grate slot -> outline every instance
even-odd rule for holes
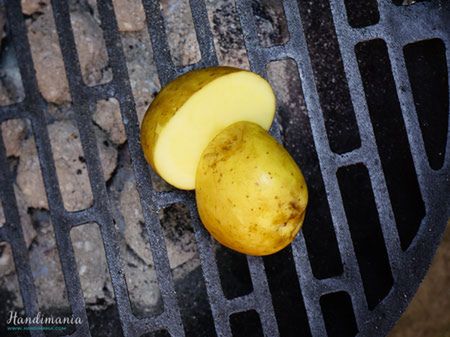
[[[49,102],[59,104],[70,102],[71,98],[68,88],[69,87],[66,70],[65,70],[61,52],[61,47],[58,42],[58,38],[53,17],[53,12],[51,6],[48,6],[44,12],[34,21],[27,25],[27,35],[33,59],[33,64],[36,71],[36,79],[41,95]],[[50,53],[46,52],[46,49],[50,49]],[[45,34],[40,32],[45,30]]]
[[[70,232],[70,239],[74,251],[76,263],[76,269],[79,275],[82,292],[84,296],[84,303],[90,303],[91,305],[100,307],[104,305],[108,299],[104,297],[112,291],[111,281],[107,269],[107,262],[99,228],[96,223],[89,223],[73,228]],[[88,315],[89,328],[92,335],[97,337],[101,332],[103,335],[102,327],[98,327],[93,321],[95,312]],[[100,245],[102,249],[95,251],[95,245]],[[89,282],[90,279],[95,279],[95,285]],[[99,276],[95,278],[90,277],[89,274]],[[111,316],[117,316],[117,312]],[[107,331],[111,334],[113,331]]]
[[[237,313],[230,316],[230,321],[233,337],[263,337],[264,335],[261,326],[261,321],[259,316],[257,312],[253,310],[249,310],[249,311]]]
[[[3,203],[0,198],[0,230],[4,225],[6,220],[5,219],[5,215],[3,209]]]
[[[154,261],[144,223],[142,209],[139,204],[139,196],[136,187],[135,180],[132,174],[129,160],[123,163],[124,167],[123,171],[117,173],[129,177],[121,187],[119,182],[114,182],[109,186],[108,191],[112,200],[118,200],[118,204],[114,215],[114,223],[119,232],[120,238],[121,257],[123,262],[123,270],[129,296],[132,313],[139,318],[154,316],[161,314],[164,310],[160,294],[160,288],[154,268]],[[120,195],[114,198],[114,193],[119,194],[115,189],[120,189]],[[141,297],[144,292],[146,297]]]
[[[212,50],[214,56],[217,54],[218,63],[222,65],[234,66],[241,67],[245,69],[249,69],[249,66],[243,39],[241,26],[236,9],[235,0],[230,0],[229,5],[219,2],[206,2],[207,8],[208,20],[212,29],[212,35],[214,44],[216,51]],[[227,26],[227,30],[223,28]]]
[[[281,45],[286,43],[289,39],[282,3],[275,3],[265,0],[254,0],[252,4],[252,9],[255,16],[258,30],[258,35],[260,43],[263,47],[269,47],[275,45]]]
[[[2,39],[2,53],[0,59],[0,91],[2,94],[3,99],[0,100],[0,106],[8,106],[22,102],[24,98],[24,91],[22,81],[20,74],[17,77],[18,71],[18,66],[14,47],[10,38],[7,36]],[[6,31],[10,30],[9,26],[4,28]]]
[[[447,140],[448,126],[449,96],[448,73],[448,68],[445,56],[445,46],[442,40],[438,39],[433,39],[413,43],[406,45],[403,49],[405,58],[405,62],[409,77],[416,110],[420,125],[430,166],[435,170],[441,169],[444,161]]]
[[[393,280],[384,241],[381,230],[378,216],[372,192],[372,187],[369,178],[367,168],[360,164],[346,167],[341,167],[337,172],[338,179],[348,223],[350,230],[362,278],[369,309],[372,310],[389,292],[393,284]]]
[[[233,251],[217,244],[215,252],[221,284],[224,294],[227,299],[231,299],[249,294],[253,291],[250,274],[246,257],[242,254]]]
[[[272,295],[274,309],[281,336],[290,336],[294,334],[306,337],[311,336],[308,320],[300,287],[296,276],[295,265],[292,254],[292,248],[288,247],[273,255],[264,258],[264,263],[269,285],[270,291]],[[294,333],[292,326],[297,326]]]
[[[378,9],[378,5],[376,0],[371,0],[363,2],[365,3],[355,0],[344,0],[345,5],[349,24],[354,28],[360,28],[369,26],[379,23],[380,15]]]
[[[209,337],[213,337],[217,336],[214,326],[214,319],[212,314],[204,278],[201,269],[197,267],[194,271],[189,274],[186,278],[175,283],[175,288],[177,292],[177,297],[185,330],[187,336]],[[191,286],[195,283],[195,287]],[[195,297],[195,301],[191,300]]]
[[[61,264],[56,247],[56,243],[54,229],[54,225],[51,221],[47,212],[34,209],[29,209],[33,226],[37,232],[37,236],[29,249],[29,257],[38,298],[40,312],[47,316],[51,315],[55,316],[72,317],[72,312],[67,297],[67,286],[65,283],[62,288],[59,283],[63,280],[63,276]],[[47,336],[59,336],[69,334],[75,332],[75,326],[69,326],[61,331],[46,331]]]
[[[83,13],[83,8],[84,4],[73,2],[69,2],[69,21],[65,22],[70,24],[73,36],[75,43],[75,49],[78,55],[78,61],[83,82],[88,86],[93,86],[111,81],[112,76],[103,36],[103,32],[100,26],[93,16]]]
[[[178,1],[173,1],[161,2],[160,5],[161,11],[165,25],[165,33],[169,45],[172,61],[176,67],[190,65],[196,63],[200,60],[200,53],[195,34],[191,11],[189,4],[189,0],[182,0]],[[182,41],[177,41],[177,39],[182,39]]]
[[[85,157],[80,140],[79,130],[74,123],[57,121],[47,126],[52,147],[53,159],[55,163],[57,177],[58,179],[64,206],[69,211],[78,211],[90,207],[93,203],[93,196],[90,186],[91,184],[89,178],[85,161]]]
[[[320,56],[311,58],[312,65],[318,93],[322,108],[325,120],[325,124],[331,148],[333,152],[340,153],[345,153],[360,147],[361,143],[354,110],[349,92],[346,76],[343,66],[343,61],[340,52],[335,30],[333,23],[333,19],[329,3],[325,0],[311,2],[304,0],[298,0],[300,12],[304,28],[306,40],[310,54]],[[316,30],[321,32],[319,40],[315,33]],[[326,45],[323,41],[327,41]]]
[[[329,336],[344,336],[348,337],[355,336],[358,332],[352,306],[351,299],[348,293],[344,292],[338,292],[322,296],[320,300],[321,307],[323,311],[326,325],[327,332]],[[340,310],[336,310],[339,306]]]
[[[139,337],[171,337],[170,333],[166,330],[158,330],[158,331],[147,333],[144,334]]]

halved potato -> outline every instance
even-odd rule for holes
[[[141,142],[146,159],[157,173],[166,181],[177,188],[189,190],[195,188],[196,169],[202,153],[210,141],[221,131],[228,126],[239,121],[247,121],[255,123],[268,130],[273,120],[276,106],[274,94],[271,87],[267,81],[255,73],[231,67],[213,67],[190,72],[176,79],[163,88],[152,103],[145,115],[141,129]]]
[[[306,183],[301,171],[287,150],[258,125],[248,122],[238,122],[226,128],[209,143],[202,155],[197,169],[196,190],[196,198],[199,215],[206,228],[217,241],[230,248],[242,253],[253,255],[265,255],[272,254],[282,249],[292,242],[302,225],[308,200],[308,193]]]

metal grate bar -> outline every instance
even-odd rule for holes
[[[27,314],[33,317],[39,310],[36,290],[34,286],[34,281],[31,270],[29,258],[18,211],[16,199],[13,187],[13,181],[6,157],[5,148],[3,142],[2,133],[0,128],[0,183],[3,189],[0,189],[0,199],[3,203],[6,222],[1,229],[1,240],[5,240],[10,244],[13,254],[19,285],[21,292],[24,308]],[[43,337],[44,335],[40,330],[32,337]]]
[[[273,48],[272,50],[261,48],[257,34],[257,27],[253,11],[251,2],[242,0],[236,0],[236,6],[238,14],[239,14],[244,41],[250,66],[253,71],[264,77],[267,74],[266,67],[271,58],[268,52],[274,52]],[[280,142],[282,137],[281,130],[281,126],[278,115],[276,115],[270,130],[271,134]],[[276,49],[276,51],[282,51],[284,46],[279,46],[281,50]],[[277,54],[276,59],[281,58]]]
[[[73,314],[81,318],[84,323],[78,328],[81,333],[88,331],[87,320],[83,301],[78,300],[81,290],[77,274],[73,274],[73,266],[75,262],[71,246],[64,234],[67,231],[65,226],[66,222],[63,216],[64,212],[53,160],[44,115],[45,104],[37,89],[37,85],[31,60],[31,56],[24,23],[19,2],[11,2],[6,3],[8,17],[8,21],[14,28],[11,32],[22,77],[25,93],[25,98],[24,105],[29,118],[32,122],[33,131],[39,155],[43,178],[47,193],[48,200],[53,200],[49,204],[49,208],[52,215],[56,239],[60,256],[61,264],[66,282],[72,286],[66,288]],[[27,300],[26,290],[29,289],[35,293],[35,287],[33,282],[21,288],[23,300],[25,304]],[[22,267],[16,264],[19,275],[29,268],[29,266]],[[32,336],[41,336],[41,331],[30,331]],[[27,312],[27,314],[32,315],[36,313]],[[27,254],[27,248],[22,251]]]
[[[301,231],[292,244],[292,252],[299,281],[311,331],[312,336],[327,336],[324,321],[318,302],[320,288],[318,282],[313,276],[310,263],[306,249],[303,248],[306,246],[304,235]]]
[[[166,35],[164,21],[160,9],[159,0],[152,0],[150,1],[143,1],[143,4],[146,16],[149,34],[151,38],[151,42],[153,51],[154,59],[157,69],[162,87],[175,77],[176,74],[174,65],[171,57],[170,50],[167,40]]]
[[[195,68],[218,65],[217,57],[215,51],[213,36],[209,24],[207,10],[206,6],[205,1],[201,0],[190,0],[190,4],[192,16],[201,56],[201,60],[195,65]]]
[[[439,22],[440,15],[424,15],[422,10],[419,22],[414,21],[414,27],[411,26],[412,20],[403,20],[399,11],[395,10],[393,4],[384,2],[379,2],[380,18],[380,23],[368,29],[377,30],[377,34],[366,35],[367,29],[353,29],[348,26],[342,0],[331,0],[331,6],[335,22],[336,31],[343,57],[345,70],[360,127],[363,144],[367,148],[364,152],[371,155],[364,159],[368,168],[374,191],[375,199],[393,276],[398,283],[407,282],[405,273],[399,272],[401,270],[409,270],[405,264],[406,258],[400,248],[400,243],[386,184],[381,166],[372,128],[361,126],[370,124],[365,98],[361,92],[362,82],[354,52],[354,47],[356,43],[369,38],[381,38],[386,40],[394,77],[397,87],[397,93],[402,109],[406,128],[419,182],[424,200],[429,200],[432,196],[426,196],[423,186],[431,186],[429,182],[421,181],[423,177],[428,177],[432,175],[426,158],[423,141],[414,108],[414,103],[412,98],[403,58],[397,56],[403,54],[402,48],[404,44],[423,39],[436,37],[437,33],[430,28],[434,25],[440,26]],[[363,335],[369,333],[373,327],[368,325],[365,317],[355,310],[360,330]],[[377,318],[376,327],[391,324],[378,315],[371,314]],[[386,299],[376,310],[389,311]],[[442,25],[437,31],[446,31]],[[406,298],[411,294],[398,294]],[[409,250],[414,249],[414,241]],[[425,217],[421,223],[427,222]],[[390,329],[388,325],[384,330]],[[358,32],[363,32],[362,37]],[[423,20],[426,16],[429,20]],[[444,38],[448,44],[448,39]]]
[[[370,125],[370,118],[364,94],[361,90],[363,86],[354,50],[355,42],[348,38],[344,27],[348,27],[347,21],[342,21],[344,18],[341,12],[344,8],[344,4],[342,0],[331,0],[331,8],[336,24],[336,32],[338,39],[343,60],[345,71],[349,85],[350,93],[354,105],[354,109],[361,134],[361,148],[365,156],[360,158],[360,162],[366,163],[374,189],[374,195],[380,219],[392,270],[396,270],[400,265],[398,259],[401,253],[400,242],[389,197],[385,180],[383,174],[375,174],[375,172],[382,172],[379,156],[374,134],[372,128],[364,127],[364,125]]]
[[[22,118],[24,118],[24,102],[20,102],[11,105],[2,107],[2,110],[0,116],[0,123],[1,123],[9,119]]]
[[[341,199],[335,173],[336,168],[334,159],[335,157],[330,150],[325,130],[324,122],[318,97],[313,78],[314,78],[310,61],[306,47],[306,42],[296,1],[290,0],[285,1],[285,2],[285,11],[291,38],[296,49],[289,50],[292,57],[298,64],[300,77],[310,118],[314,140],[329,202],[335,231],[340,252],[344,267],[344,273],[343,277],[351,280],[352,287],[352,292],[361,302],[353,304],[356,312],[365,312],[367,307],[362,289],[362,283],[355,255],[353,246],[342,206],[342,202],[334,202]],[[318,297],[321,294],[307,293],[312,278],[316,282],[311,273],[311,279],[299,278],[300,283],[305,297],[305,303],[318,303]],[[311,326],[316,321],[318,316],[321,316],[320,308],[315,306],[315,311],[306,309],[309,314]],[[297,240],[294,244],[294,249],[301,250],[304,245],[299,246],[300,242]],[[299,266],[298,274],[303,274],[305,268],[303,264]],[[318,330],[316,336],[319,336],[322,331]],[[307,298],[310,296],[315,296],[312,298]]]
[[[249,266],[250,273],[253,285],[253,294],[255,298],[255,307],[260,315],[261,323],[265,336],[275,337],[279,336],[278,327],[275,318],[274,310],[272,304],[272,298],[269,289],[263,261],[261,257],[247,256],[247,259]]]
[[[97,211],[97,216],[93,219],[99,226],[104,243],[104,247],[107,258],[108,267],[111,277],[117,304],[120,309],[118,314],[129,311],[129,303],[126,299],[127,292],[120,259],[118,253],[119,249],[111,215],[109,213],[108,199],[94,134],[92,129],[91,114],[92,105],[87,100],[80,69],[71,25],[66,24],[71,21],[68,6],[66,2],[52,2],[54,17],[69,84],[70,92],[80,135],[80,139],[85,157],[93,196]],[[68,246],[60,250],[64,252],[73,250],[71,244],[69,231],[62,233],[55,231],[57,238]],[[84,307],[83,293],[79,291],[75,300],[75,305]],[[75,283],[79,283],[78,275],[73,276],[73,268],[71,273],[65,274],[65,278],[71,278]],[[76,264],[72,251],[71,261],[72,266]],[[82,332],[77,329],[78,334],[82,335],[90,332]]]
[[[175,336],[184,336],[179,310],[175,296],[174,287],[161,228],[157,216],[157,210],[155,206],[155,195],[152,191],[150,179],[147,166],[142,154],[139,142],[139,130],[137,118],[126,66],[122,48],[121,44],[111,1],[106,1],[98,4],[98,8],[104,30],[104,36],[113,73],[118,90],[121,94],[116,97],[120,104],[128,140],[128,145],[137,182],[136,186],[143,202],[141,203],[145,220],[145,227],[147,231],[161,293],[163,299],[165,310],[161,317],[141,319],[138,324],[135,318],[133,323],[138,330],[134,335],[138,336],[148,330],[155,330],[162,327],[167,329]],[[124,334],[131,334],[132,328],[131,324],[129,329],[124,328]],[[124,322],[126,328],[129,322]]]

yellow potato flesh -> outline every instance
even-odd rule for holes
[[[203,153],[198,166],[196,181],[196,199],[200,217],[204,225],[214,238],[224,245],[237,251],[252,255],[266,255],[279,251],[292,241],[302,225],[308,198],[306,183],[300,170],[288,152],[269,135],[266,131],[256,124],[245,122],[240,122],[227,127],[212,140]]]
[[[164,180],[178,188],[187,190],[195,188],[195,177],[197,167],[201,154],[207,145],[218,133],[231,124],[244,120],[256,123],[265,129],[269,129],[274,117],[275,109],[275,99],[272,89],[266,80],[254,73],[230,67],[217,67],[193,71],[173,81],[159,93],[145,115],[141,131],[141,140],[145,156],[147,160]]]

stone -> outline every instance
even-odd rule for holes
[[[87,85],[91,86],[101,83],[107,82],[110,75],[107,71],[108,59],[105,43],[103,37],[103,33],[97,21],[89,13],[85,12],[76,11],[71,13],[71,22],[76,44],[82,76]]]
[[[0,55],[0,106],[9,105],[14,103],[23,101],[25,95],[24,92],[21,75],[18,67],[14,47],[9,40],[8,42],[2,45],[2,49]]]
[[[16,182],[19,189],[23,195],[27,205],[34,208],[48,208],[48,206],[39,160],[35,143],[34,137],[30,137],[23,142],[17,172]]]
[[[119,210],[123,217],[125,224],[124,237],[127,244],[142,261],[147,265],[152,265],[153,263],[152,255],[145,231],[144,224],[144,220],[138,192],[135,185],[134,179],[130,179],[125,182],[119,198]]]
[[[141,260],[137,258],[128,250],[122,248],[122,256],[124,259],[124,270],[128,292],[133,312],[139,316],[148,316],[152,314],[157,314],[162,308],[161,296],[155,270],[142,262]]]
[[[55,236],[51,222],[38,222],[39,229],[36,240],[36,244],[32,246],[29,253],[30,259],[30,263],[39,301],[41,309],[58,308],[65,308],[69,307],[61,264],[55,240]]]
[[[0,81],[0,106],[4,106],[12,104],[12,102],[9,96],[9,93],[7,89],[4,84]]]
[[[197,253],[196,248],[196,243],[193,230],[191,224],[191,218],[187,207],[182,204],[174,204],[162,210],[159,214],[160,221],[164,231],[165,238],[168,255],[171,268],[174,269],[181,266],[195,257]]]
[[[174,269],[182,265],[195,257],[196,253],[196,245],[193,231],[190,224],[190,216],[186,207],[180,204],[175,204],[168,207],[159,213],[159,216],[164,233],[167,251],[171,268]],[[124,233],[125,241],[129,246],[147,265],[153,265],[151,253],[144,226],[144,221],[138,193],[135,186],[134,181],[130,179],[125,184],[120,196],[120,201],[119,208],[125,222],[125,229]]]
[[[96,309],[101,309],[113,303],[113,294],[109,272],[103,246],[103,243],[99,228],[96,223],[90,223],[73,228],[70,234],[76,258],[77,268],[84,297],[86,304]]]
[[[12,256],[12,252],[11,247],[8,243],[4,242],[0,242],[0,277],[3,277],[12,273],[15,271],[14,264]]]
[[[51,7],[49,5],[42,15],[38,16],[34,21],[27,20],[28,24],[28,37],[31,49],[36,76],[40,92],[45,99],[49,102],[57,104],[61,104],[71,100],[69,90],[64,64],[59,44]]]
[[[208,15],[213,34],[216,51],[219,63],[221,65],[233,66],[241,68],[249,69],[249,63],[246,53],[242,30],[240,26],[240,20],[235,8],[235,1],[228,1],[222,0],[218,1],[212,0],[208,0],[207,2]]]
[[[23,237],[27,248],[31,246],[32,243],[35,239],[37,234],[32,224],[31,218],[28,213],[28,208],[19,189],[15,186],[14,186],[17,208],[21,225]],[[10,245],[4,242],[0,244],[0,278],[10,274],[15,271],[14,262],[12,255],[12,251]]]
[[[153,54],[147,30],[146,29],[139,32],[129,33],[122,33],[122,42],[128,70],[128,74],[136,107],[137,116],[140,124],[142,122],[144,115],[151,102],[160,88],[156,67],[153,61]]]
[[[124,126],[122,120],[119,103],[116,99],[109,99],[107,100],[101,100],[97,102],[96,110],[93,115],[93,120],[100,128],[106,132],[109,137],[111,141],[118,145],[122,144],[127,140]]]
[[[22,119],[11,119],[1,123],[1,128],[6,154],[8,157],[12,156],[19,157],[22,148],[21,144],[25,137],[28,133],[30,131],[28,123]]]
[[[140,0],[113,0],[113,3],[119,30],[124,32],[137,31],[142,30],[145,26],[145,15],[144,10],[142,4]]]
[[[78,130],[74,123],[70,121],[56,121],[48,126],[49,135],[51,143],[55,165],[65,208],[70,211],[73,211],[89,207],[92,203],[92,196],[88,174],[83,152],[79,138]],[[17,171],[17,183],[20,189],[23,193],[28,205],[31,207],[48,209],[47,201],[35,145],[34,138],[29,138],[24,143]],[[98,130],[96,133],[100,159],[102,165],[105,181],[109,180],[117,164],[117,149],[111,145],[102,131]]]
[[[105,182],[109,181],[112,176],[117,165],[117,161],[118,153],[117,148],[110,143],[105,133],[100,130],[96,130],[95,135],[96,133],[97,146],[99,150],[99,155],[104,177]]]
[[[21,224],[23,236],[27,247],[30,247],[37,234],[33,226],[31,218],[28,212],[29,205],[27,205],[26,201],[22,193],[16,185],[14,185],[14,189],[19,216]]]
[[[3,210],[3,206],[1,202],[0,203],[0,229],[5,224],[6,220],[5,215]]]
[[[191,10],[188,0],[184,0],[180,1],[161,1],[161,8],[165,21],[166,33],[173,62],[177,66],[193,64],[200,60],[201,57],[197,42],[195,30],[192,18]]]
[[[31,15],[35,13],[41,13],[45,11],[46,7],[50,5],[50,0],[21,0],[21,2],[22,12],[26,15]]]
[[[273,0],[261,0],[253,3],[253,10],[258,28],[257,31],[260,43],[263,47],[269,47],[272,45],[278,45],[287,42],[290,33],[288,32],[282,3],[271,1]]]

